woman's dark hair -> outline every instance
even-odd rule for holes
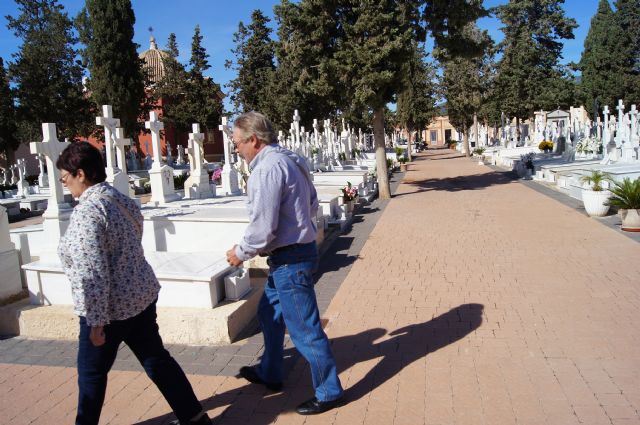
[[[103,160],[101,152],[88,142],[73,142],[61,153],[56,162],[56,167],[61,170],[64,169],[76,177],[78,170],[82,169],[88,181],[93,184],[104,182],[106,178],[105,166]]]

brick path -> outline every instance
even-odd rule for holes
[[[196,392],[218,424],[489,424],[640,424],[640,335],[635,320],[639,306],[640,246],[636,241],[508,177],[447,151],[430,151],[412,164],[393,200],[370,215],[380,217],[366,240],[357,238],[359,222],[341,243],[343,252],[329,257],[322,278],[339,287],[324,315],[329,321],[326,329],[333,343],[349,404],[319,416],[305,418],[291,412],[292,408],[312,394],[307,366],[299,360],[290,371],[283,394],[270,394],[233,376],[189,374]],[[0,364],[0,423],[71,423],[75,406],[75,371],[72,367],[16,363],[21,345],[33,342],[13,338],[0,343],[0,360],[13,351],[15,361]],[[161,424],[170,419],[168,407],[156,389],[139,370],[116,370],[111,373],[102,424]],[[254,359],[258,335],[244,342],[247,358]],[[48,356],[56,356],[59,348],[53,344]],[[327,305],[331,291],[321,297]]]

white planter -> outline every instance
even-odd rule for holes
[[[584,204],[585,209],[588,215],[594,217],[602,217],[606,215],[609,210],[609,206],[610,205],[606,204],[611,194],[609,191],[596,191],[584,189],[582,191],[582,200]]]
[[[620,209],[618,212],[622,220],[622,230],[626,231],[635,232],[640,232],[640,209]]]

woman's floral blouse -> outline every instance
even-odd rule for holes
[[[107,183],[99,183],[85,190],[71,216],[69,225],[59,244],[58,252],[64,270],[71,283],[75,314],[85,316],[88,326],[103,326],[115,320],[123,320],[137,315],[157,298],[160,286],[152,269],[145,259],[141,243],[143,218],[136,204]],[[131,213],[127,215],[123,209]]]

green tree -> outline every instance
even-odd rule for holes
[[[447,103],[447,110],[450,122],[463,134],[463,143],[466,156],[470,156],[471,152],[469,144],[469,131],[472,125],[478,126],[477,118],[485,98],[484,94],[488,91],[491,61],[489,50],[478,53],[475,57],[461,56],[444,59],[442,82]],[[486,31],[480,31],[474,23],[470,23],[465,30],[465,37],[471,40],[475,40],[478,45],[490,45],[490,38]]]
[[[0,154],[4,154],[5,158],[7,162],[12,161],[12,154],[20,143],[16,137],[16,118],[13,95],[10,89],[9,82],[3,59],[0,56]]]
[[[251,22],[247,27],[240,21],[238,30],[234,35],[235,48],[231,51],[236,57],[235,62],[229,61],[224,65],[228,69],[235,69],[238,76],[226,85],[232,90],[230,96],[235,108],[236,112],[256,110],[269,115],[272,108],[272,103],[269,94],[275,69],[274,60],[274,42],[270,39],[271,29],[267,26],[270,21],[260,10],[254,10],[251,16]]]
[[[200,33],[200,28],[198,24],[195,28],[192,40],[191,55],[189,62],[190,68],[188,72],[188,81],[187,90],[183,100],[187,113],[185,117],[187,122],[200,124],[207,129],[217,129],[220,122],[222,111],[222,104],[220,96],[221,91],[220,86],[209,77],[204,75],[207,70],[211,68],[208,61],[209,56],[202,44],[203,37]]]
[[[280,129],[287,130],[295,109],[299,110],[302,120],[301,124],[309,128],[313,119],[337,118],[340,110],[344,112],[345,100],[341,82],[336,76],[336,52],[344,33],[340,20],[342,0],[307,0],[296,3],[285,0],[274,8],[278,28],[277,41],[275,50],[277,65],[270,92],[274,100],[274,120]]]
[[[190,130],[190,123],[184,110],[186,105],[184,101],[185,94],[188,90],[188,76],[184,66],[178,60],[179,54],[179,50],[175,34],[171,33],[168,38],[166,49],[166,55],[163,56],[164,70],[165,72],[163,78],[157,84],[154,91],[154,96],[158,99],[163,99],[162,107],[163,111],[163,120],[171,125],[175,128],[182,131]]]
[[[614,25],[613,19],[614,15],[608,0],[600,0],[597,11],[591,21],[589,31],[585,40],[581,59],[577,67],[581,72],[581,81],[578,89],[580,100],[589,108],[598,109],[605,105],[613,106],[622,93],[623,87],[623,73],[621,63],[620,52],[616,50],[616,45],[620,36],[618,27]]]
[[[614,23],[612,26],[613,33],[618,36],[613,50],[618,58],[622,70],[621,74],[622,78],[622,92],[619,97],[624,100],[626,104],[640,104],[640,0],[616,0],[615,5],[616,11],[614,15]]]
[[[562,39],[573,39],[573,30],[577,25],[575,20],[566,17],[561,7],[563,0],[510,0],[507,4],[499,6],[495,9],[497,15],[504,25],[501,29],[506,36],[499,46],[503,54],[498,66],[498,75],[496,81],[496,92],[502,96],[501,107],[505,113],[516,118],[519,132],[519,120],[533,116],[534,111],[542,106],[543,89],[559,76],[558,62],[561,57]]]
[[[426,127],[436,115],[435,102],[435,68],[431,64],[426,62],[426,54],[423,47],[419,46],[418,41],[413,41],[412,54],[410,58],[405,64],[403,88],[397,97],[397,114],[400,124],[406,129],[409,136],[409,147],[408,151],[409,155],[409,160],[411,160],[411,146],[414,141],[411,135],[415,130],[420,136],[420,130]]]
[[[13,62],[9,64],[9,73],[11,81],[15,86],[19,140],[23,142],[29,142],[41,138],[41,122],[53,122],[57,124],[60,136],[73,138],[81,134],[86,134],[91,121],[89,113],[89,105],[84,96],[82,83],[83,69],[76,59],[77,53],[73,46],[77,41],[73,33],[72,22],[56,0],[16,0],[20,13],[18,17],[7,16],[8,26],[22,42],[19,52],[13,55]]]
[[[80,38],[85,46],[82,52],[85,63],[89,70],[88,91],[97,111],[101,111],[101,105],[112,105],[115,116],[120,119],[121,125],[137,146],[139,132],[144,128],[143,121],[151,105],[145,91],[146,77],[137,52],[138,45],[133,41],[135,17],[130,0],[86,0],[85,6],[76,19],[76,25],[80,33]]]

